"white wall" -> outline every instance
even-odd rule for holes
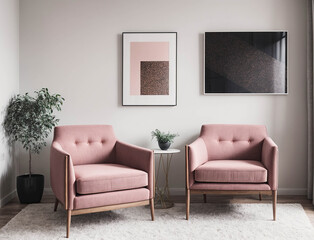
[[[6,107],[11,96],[18,93],[19,89],[19,0],[0,0],[0,124],[2,124]],[[14,196],[15,188],[15,157],[14,150],[10,148],[5,137],[2,125],[0,127],[0,208]]]
[[[171,167],[170,187],[181,190],[184,186],[184,145],[196,138],[203,123],[232,123],[265,124],[268,128],[270,135],[278,145],[280,150],[279,185],[281,193],[305,194],[307,169],[306,156],[306,27],[306,0],[200,0],[196,1],[182,0],[135,0],[131,1],[115,0],[66,0],[22,0],[20,4],[20,92],[33,91],[42,87],[47,87],[53,92],[62,94],[66,99],[62,112],[57,115],[61,120],[60,124],[92,124],[97,123],[113,124],[118,139],[146,147],[157,147],[156,143],[151,141],[150,132],[156,128],[166,131],[178,132],[180,135],[173,146],[180,149],[181,153],[175,156]],[[205,96],[201,94],[203,67],[203,32],[216,30],[220,31],[237,30],[241,31],[258,30],[287,30],[289,34],[289,74],[290,92],[288,96]],[[177,73],[178,79],[178,107],[121,107],[122,85],[122,44],[121,33],[125,31],[178,31]],[[46,187],[49,187],[49,147],[34,159],[34,171],[46,174]],[[23,161],[21,174],[27,171],[27,163]]]

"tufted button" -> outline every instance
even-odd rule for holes
[[[104,138],[103,140],[102,138],[101,143],[104,144],[105,142]]]
[[[78,143],[78,141],[74,141],[74,145],[77,145]]]

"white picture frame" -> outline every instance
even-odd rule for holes
[[[123,72],[122,97],[122,106],[177,106],[177,32],[123,32],[122,35]],[[163,78],[168,78],[164,81],[159,81],[158,74],[159,70],[158,62],[163,62],[166,64],[166,68],[159,67]],[[144,68],[149,70],[143,71],[143,64],[146,63],[155,63],[158,65],[150,65],[155,67],[151,72],[149,67]],[[159,93],[154,90],[154,86],[158,86],[160,88],[166,89],[166,93]],[[145,87],[151,91],[145,92],[144,85],[146,86],[143,81],[147,81],[151,88]],[[149,72],[151,75],[143,77],[143,72]]]

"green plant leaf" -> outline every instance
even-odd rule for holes
[[[5,114],[4,120],[2,124],[9,141],[11,143],[19,141],[26,150],[30,149],[31,153],[40,153],[43,146],[47,146],[45,140],[59,120],[53,115],[53,111],[56,110],[60,111],[64,100],[60,94],[50,94],[47,88],[43,88],[40,90],[35,92],[35,97],[30,96],[28,92],[23,95],[18,94],[10,99]]]
[[[156,138],[158,142],[162,143],[166,143],[168,142],[172,143],[174,142],[174,138],[180,135],[178,134],[173,134],[169,132],[167,133],[159,131],[161,130],[155,129],[156,130],[151,132],[152,138],[152,139]]]

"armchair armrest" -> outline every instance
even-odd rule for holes
[[[189,145],[188,144],[189,156],[189,168],[190,172],[192,172],[199,166],[208,161],[208,155],[206,146],[203,139],[200,137],[194,141],[194,142]]]
[[[262,148],[262,162],[267,169],[268,173],[268,183],[270,186],[272,190],[277,190],[278,186],[278,147],[273,141],[270,137],[266,137],[264,140]]]
[[[148,173],[148,188],[150,191],[150,198],[154,198],[154,155],[152,150],[147,149],[143,148],[133,145],[128,144],[118,141],[116,141],[116,162],[123,165],[142,170]]]
[[[50,157],[50,183],[53,191],[58,200],[65,206],[65,209],[73,209],[73,203],[75,196],[75,175],[73,165],[70,154],[64,151],[59,143],[54,141],[51,146]]]
[[[194,142],[189,145],[186,145],[186,184],[187,190],[194,183],[193,172],[197,167],[208,161],[208,155],[206,146],[203,139],[199,136]]]

